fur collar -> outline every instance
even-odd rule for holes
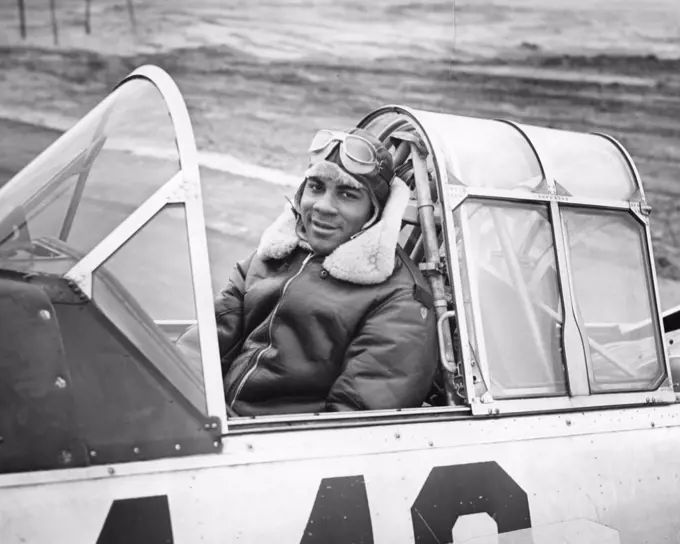
[[[380,221],[338,247],[324,259],[323,265],[332,277],[352,283],[365,285],[381,283],[392,275],[395,263],[395,253],[404,213],[408,203],[410,192],[405,183],[398,178],[394,178],[391,187],[390,195],[382,214]],[[298,245],[309,251],[309,245],[298,236],[296,215],[289,203],[282,214],[266,229],[261,238],[257,253],[262,259],[281,259],[288,256]]]

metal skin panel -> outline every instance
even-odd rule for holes
[[[498,521],[502,531],[516,530],[526,538],[528,528],[555,538],[574,534],[572,520],[587,520],[618,532],[621,544],[671,542],[680,532],[678,482],[680,478],[680,409],[674,406],[502,419],[472,419],[424,424],[306,432],[291,431],[264,435],[229,435],[223,454],[0,477],[0,510],[3,514],[0,543],[63,541],[72,542],[98,542],[114,501],[167,496],[172,542],[285,542],[321,542],[350,515],[360,526],[350,528],[356,542],[445,542],[441,535],[466,518],[466,533],[470,539],[480,539],[496,528],[481,516],[464,518],[479,509]],[[159,523],[158,531],[168,534],[164,511],[147,519],[148,524]],[[153,528],[145,525],[137,531],[153,535]],[[319,523],[321,527],[308,535],[306,530]]]

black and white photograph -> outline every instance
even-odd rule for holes
[[[0,0],[0,544],[680,544],[680,0]]]

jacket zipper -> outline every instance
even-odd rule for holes
[[[229,405],[232,409],[236,401],[246,382],[255,371],[262,356],[266,352],[273,346],[272,341],[272,333],[273,323],[277,312],[281,305],[286,292],[291,283],[302,273],[306,265],[313,256],[311,252],[304,260],[300,268],[296,274],[287,280],[283,287],[280,299],[276,305],[271,315],[268,327],[269,342],[268,345],[257,354],[254,364],[247,371],[241,379],[236,390],[233,398]]]

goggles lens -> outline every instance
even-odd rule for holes
[[[316,153],[321,151],[331,144],[333,141],[337,141],[341,138],[336,138],[333,131],[324,129],[318,131],[313,138],[309,148],[309,153]]]
[[[377,154],[372,144],[366,140],[358,136],[350,135],[345,138],[344,145],[344,150],[347,155],[354,160],[360,162],[367,164],[375,165]]]
[[[373,144],[361,136],[340,132],[336,132],[324,129],[317,132],[313,139],[309,149],[312,156],[312,161],[316,162],[329,156],[334,148],[336,143],[340,141],[340,158],[343,165],[348,171],[357,174],[367,174],[373,172],[377,165],[377,154]]]

